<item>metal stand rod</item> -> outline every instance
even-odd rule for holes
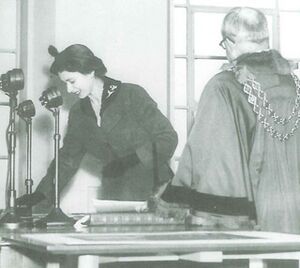
[[[8,138],[9,142],[8,147],[8,152],[9,156],[8,159],[9,173],[8,180],[7,199],[7,203],[6,208],[2,214],[0,218],[0,224],[6,227],[10,228],[14,228],[19,226],[20,220],[16,213],[16,199],[15,176],[15,157],[16,139],[15,120],[15,116],[16,112],[15,110],[17,106],[17,93],[13,91],[9,96],[10,98],[9,103],[10,109],[10,113],[8,133]]]
[[[29,118],[26,120],[27,138],[27,163],[26,178],[25,182],[26,190],[26,194],[32,194],[32,189],[33,183],[31,171],[32,171],[31,162],[32,164],[32,120],[33,119]]]
[[[35,114],[35,110],[33,102],[31,100],[27,100],[19,104],[18,108],[16,108],[17,114],[23,119],[26,124],[26,176],[25,181],[26,193],[21,199],[31,198],[33,182],[31,175],[32,151],[32,118]],[[32,226],[33,219],[32,216],[32,206],[28,204],[20,202],[17,207],[16,210],[22,221],[28,225]]]
[[[15,208],[16,195],[15,184],[15,156],[16,150],[15,152],[16,145],[16,141],[15,120],[15,109],[17,106],[17,100],[16,95],[13,94],[10,98],[10,118],[9,139],[9,208]]]
[[[55,123],[54,144],[55,165],[55,194],[54,207],[59,209],[60,205],[59,186],[59,157],[60,139],[61,137],[59,132],[60,120],[59,121],[60,110],[59,108],[55,108],[53,112],[54,119]]]
[[[54,116],[55,123],[54,144],[55,166],[55,192],[54,207],[47,216],[36,222],[36,225],[40,225],[53,226],[68,225],[72,225],[76,222],[73,218],[69,217],[62,211],[60,207],[59,186],[59,155],[60,137],[61,137],[59,133],[59,115],[60,111],[59,108],[53,108],[55,109],[51,110]]]
[[[26,176],[25,183],[26,191],[26,195],[30,195],[32,194],[32,190],[33,182],[31,174],[32,152],[32,121],[31,117],[25,117],[19,114],[21,118],[25,121],[26,125]],[[26,206],[22,206],[22,205],[16,208],[16,209],[18,216],[20,216],[21,221],[28,227],[33,227],[32,207]]]

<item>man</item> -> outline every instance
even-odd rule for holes
[[[251,219],[256,219],[261,230],[300,233],[300,173],[300,130],[298,132],[300,92],[300,84],[298,78],[292,74],[289,62],[275,50],[269,50],[269,36],[266,17],[259,10],[246,7],[239,7],[231,9],[224,19],[222,27],[223,40],[219,43],[226,51],[230,67],[213,77],[207,84],[201,97],[195,122],[180,160],[177,173],[161,195],[158,204],[158,213],[182,215],[189,208],[191,223],[211,227],[242,228],[251,226]]]

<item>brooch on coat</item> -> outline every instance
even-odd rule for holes
[[[110,85],[108,90],[107,93],[106,99],[107,99],[113,94],[116,92],[117,86],[115,85]]]

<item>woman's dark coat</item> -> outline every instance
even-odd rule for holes
[[[137,155],[138,163],[127,161],[129,166],[122,166],[123,175],[115,177],[102,177],[102,193],[101,197],[105,199],[132,200],[145,200],[151,195],[152,189],[160,183],[169,180],[173,175],[168,163],[174,152],[177,144],[177,134],[168,120],[159,110],[156,104],[143,88],[137,85],[122,82],[105,77],[101,111],[101,127],[97,125],[95,114],[88,97],[74,104],[70,111],[67,132],[64,140],[64,144],[59,153],[60,192],[77,170],[84,155],[88,153],[99,159],[104,167],[120,159],[134,159]],[[54,161],[50,165],[46,175],[36,189],[50,198],[53,190]]]

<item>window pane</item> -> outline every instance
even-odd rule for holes
[[[261,8],[266,7],[275,7],[275,0],[262,0],[264,1],[258,0],[225,0],[227,1],[221,0],[190,0],[190,4],[195,5],[199,5],[218,6],[229,7],[242,6],[261,7]],[[292,1],[294,0],[289,0]]]
[[[0,156],[7,156],[8,154],[6,140],[6,130],[8,125],[9,119],[9,107],[7,106],[0,106],[0,120],[1,124],[0,133]]]
[[[186,95],[187,90],[186,85],[186,59],[175,59],[174,73],[175,75],[174,79],[175,83],[175,105],[186,105]]]
[[[15,68],[16,65],[15,54],[7,53],[0,53],[0,63],[1,61],[0,68],[0,74],[6,73],[8,71],[14,68]]]
[[[290,0],[279,0],[279,8],[282,9],[286,9],[295,10],[300,9],[300,1]]]
[[[289,58],[299,58],[300,56],[300,38],[297,38],[298,36],[294,29],[295,29],[296,25],[300,25],[300,15],[298,14],[286,12],[281,12],[280,15],[280,29],[283,29],[280,33],[281,51],[283,56]]]
[[[7,160],[2,160],[4,159],[0,160],[0,209],[4,209],[5,207],[5,199],[6,193],[5,195],[6,188],[5,190],[6,185],[7,171]]]
[[[221,31],[221,27],[223,19],[226,14],[209,13],[205,13],[199,12],[195,13],[194,20],[194,46],[196,55],[210,55],[225,56],[225,50],[218,45],[222,38]]]
[[[176,5],[182,4],[186,4],[186,0],[173,0],[173,4]]]
[[[221,71],[220,69],[223,64],[227,62],[223,60],[204,60],[200,59],[202,60],[196,60],[195,63],[195,101],[198,102],[202,92],[207,82],[216,74]]]
[[[173,28],[174,36],[174,50],[175,54],[186,54],[186,9],[184,8],[175,8],[174,15],[174,30]]]
[[[1,0],[0,3],[0,16],[1,20],[0,31],[0,36],[6,38],[1,38],[0,47],[0,49],[15,49],[16,47],[16,0]]]
[[[184,110],[175,109],[174,116],[174,127],[177,132],[179,140],[178,142],[178,146],[177,147],[174,155],[176,156],[180,156],[186,142],[187,136],[187,112],[188,111]]]

